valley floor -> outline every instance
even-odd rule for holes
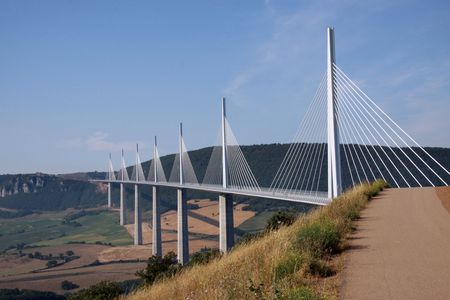
[[[447,299],[450,294],[450,213],[446,208],[450,207],[450,188],[438,188],[388,189],[368,205],[356,223],[357,230],[350,238],[349,252],[347,253],[343,284],[340,295],[342,299]]]
[[[76,220],[81,226],[73,228],[61,225],[61,220],[68,212],[41,214],[15,219],[0,221],[4,226],[1,231],[3,240],[7,241],[2,246],[23,242],[37,248],[26,248],[21,251],[24,255],[20,256],[17,249],[9,250],[0,255],[0,288],[23,288],[44,291],[51,291],[61,294],[67,292],[60,287],[63,280],[68,280],[84,288],[103,280],[116,281],[123,281],[137,278],[135,274],[137,270],[143,269],[146,265],[145,261],[151,256],[151,229],[148,222],[143,222],[143,233],[144,245],[138,246],[131,245],[134,232],[134,225],[130,224],[123,227],[118,226],[118,211],[103,211],[99,214],[82,217]],[[219,228],[217,202],[205,200],[189,200],[199,208],[189,210],[189,236],[191,253],[199,251],[204,247],[217,248]],[[176,211],[168,211],[162,215],[162,242],[163,252],[176,251],[177,234],[176,229]],[[27,256],[37,251],[44,255],[52,254],[54,257],[72,250],[78,258],[56,267],[46,269],[47,260],[42,260]],[[243,210],[244,205],[240,204],[234,207],[235,226],[237,227],[253,219],[255,212]],[[67,244],[68,241],[86,241],[84,244]],[[95,244],[96,240],[105,243],[113,242],[113,246],[104,244]],[[257,224],[251,224],[251,229],[259,229]],[[98,265],[90,265],[97,261],[104,264]],[[266,215],[260,223],[265,224]],[[46,240],[50,236],[56,237]]]

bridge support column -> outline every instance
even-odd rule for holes
[[[177,192],[177,215],[178,219],[177,230],[178,239],[177,244],[177,251],[178,259],[179,263],[184,264],[188,263],[189,259],[189,247],[188,226],[187,201],[185,197],[186,193],[184,189],[178,189]]]
[[[120,185],[120,225],[126,225],[127,221],[126,220],[126,207],[124,189],[124,185],[122,182]]]
[[[141,209],[139,195],[139,188],[137,184],[135,184],[135,218],[134,243],[136,245],[142,245],[142,226],[141,213]]]
[[[160,209],[160,203],[158,198],[157,197],[157,187],[153,185],[152,190],[152,254],[154,255],[161,256],[162,254],[161,228]]]
[[[328,46],[327,51],[327,119],[328,163],[328,197],[333,198],[339,196],[341,192],[341,172],[340,151],[339,130],[337,120],[336,100],[335,81],[334,67],[335,61],[334,36],[334,28],[328,28],[327,35]]]
[[[108,186],[108,208],[111,208],[112,204],[111,206],[111,190],[112,186],[110,185],[112,185],[109,181]]]
[[[219,245],[220,251],[225,252],[231,249],[234,245],[234,232],[233,209],[233,202],[232,195],[225,194],[221,194],[219,197]]]

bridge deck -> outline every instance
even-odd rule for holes
[[[110,183],[138,185],[146,185],[153,186],[170,187],[180,189],[186,189],[217,193],[222,194],[228,194],[262,198],[294,202],[325,206],[326,205],[331,202],[326,192],[295,191],[296,192],[289,191],[289,193],[285,190],[272,190],[268,188],[264,188],[249,190],[245,189],[233,188],[233,187],[225,189],[223,187],[216,185],[192,184],[181,184],[169,182],[134,181],[108,180],[91,180],[91,182]]]

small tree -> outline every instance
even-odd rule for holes
[[[26,244],[22,242],[23,243],[20,243],[16,244],[16,248],[17,250],[21,250],[24,249],[25,245],[26,247]]]
[[[295,217],[294,213],[288,212],[279,212],[275,214],[268,220],[266,227],[266,231],[278,230],[281,226],[288,226],[294,223],[295,219]]]
[[[66,251],[66,255],[69,256],[73,256],[74,254],[75,253],[71,250],[67,250],[69,251]]]
[[[63,280],[61,284],[61,288],[65,290],[70,290],[75,289],[79,287],[79,285],[73,283],[73,282],[67,280]]]
[[[46,265],[47,265],[48,268],[51,268],[57,266],[58,264],[56,260],[49,260]]]
[[[152,255],[148,260],[146,268],[137,272],[136,271],[136,275],[143,279],[145,284],[151,284],[157,280],[161,278],[172,276],[180,270],[182,266],[177,262],[176,255],[175,253],[171,251],[163,257]]]
[[[42,255],[39,251],[35,251],[34,256],[34,258],[38,259],[42,259]]]

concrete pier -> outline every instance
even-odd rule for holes
[[[161,229],[161,225],[160,206],[160,202],[157,195],[158,191],[157,187],[153,185],[152,190],[152,254],[154,255],[161,256],[162,254],[162,250]]]
[[[231,249],[234,245],[234,230],[233,207],[233,202],[232,195],[225,194],[221,194],[219,197],[219,248],[222,252],[226,252]]]
[[[111,189],[112,187],[110,181],[108,184],[108,208],[111,208],[112,204],[111,206]]]
[[[177,244],[177,251],[178,259],[179,263],[183,264],[183,265],[189,262],[189,250],[188,227],[188,221],[187,206],[186,193],[184,189],[178,189],[177,192],[177,215],[178,219],[177,230],[178,239]]]
[[[125,194],[124,185],[122,182],[120,185],[120,225],[122,225],[122,226],[127,224],[126,215],[126,209]]]
[[[135,231],[134,240],[134,244],[137,245],[142,245],[142,225],[141,212],[141,208],[139,196],[139,188],[137,184],[135,184],[135,228],[134,233]]]

